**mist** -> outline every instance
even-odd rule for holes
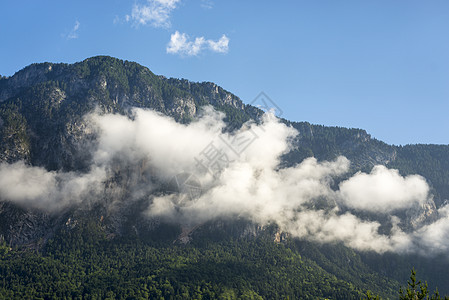
[[[58,211],[65,208],[70,205],[83,202],[87,198],[99,197],[103,190],[102,183],[106,178],[106,174],[105,169],[93,166],[90,172],[83,174],[71,172],[60,172],[48,171],[41,167],[30,166],[21,161],[12,164],[0,163],[0,199],[7,200],[28,208],[35,208],[51,212]]]
[[[293,236],[324,243],[342,243],[357,250],[383,252],[389,251],[400,252],[438,253],[449,250],[449,208],[443,207],[438,210],[439,217],[435,222],[407,231],[401,230],[402,218],[407,210],[419,207],[432,200],[429,185],[423,177],[417,175],[401,176],[398,171],[381,166],[374,166],[370,173],[358,172],[344,181],[340,180],[349,173],[351,164],[347,158],[341,156],[332,161],[318,161],[314,158],[308,158],[292,167],[281,167],[281,157],[293,149],[292,140],[298,133],[295,129],[282,123],[272,114],[266,113],[259,123],[247,122],[239,129],[231,133],[225,130],[224,114],[206,106],[195,121],[187,125],[178,123],[171,118],[154,111],[135,108],[129,115],[107,114],[96,111],[85,116],[85,122],[97,135],[95,146],[84,149],[92,154],[91,165],[87,173],[48,171],[41,167],[30,166],[22,162],[0,164],[0,199],[12,202],[25,207],[54,212],[72,206],[103,199],[107,184],[122,170],[128,169],[127,181],[116,185],[117,195],[127,193],[128,197],[114,201],[134,201],[145,198],[149,205],[144,213],[148,218],[156,217],[184,225],[192,226],[220,218],[244,218],[262,225],[275,224]],[[190,193],[188,181],[178,192],[161,192],[162,188],[179,174],[188,174],[200,185],[192,187],[201,190],[197,193]],[[386,233],[381,233],[380,226],[387,219],[391,229]],[[377,219],[358,216],[367,214],[381,216]]]

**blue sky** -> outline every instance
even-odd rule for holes
[[[196,81],[211,81],[236,94],[246,103],[250,103],[262,90],[283,110],[283,117],[291,120],[365,129],[374,137],[392,144],[425,143],[449,144],[449,1],[396,0],[358,1],[276,1],[166,0],[52,1],[34,1],[2,1],[0,5],[0,75],[9,76],[32,62],[76,62],[95,55],[108,55],[137,62],[148,67],[156,74]]]

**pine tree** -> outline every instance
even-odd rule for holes
[[[422,283],[421,281],[417,281],[416,276],[416,272],[413,267],[411,272],[410,281],[408,281],[408,288],[404,291],[401,286],[399,293],[400,294],[399,299],[404,300],[423,300],[421,299],[439,300],[443,299],[439,294],[438,290],[435,291],[434,295],[430,296],[429,295],[427,282]],[[444,299],[447,300],[449,299],[449,297],[445,296]]]

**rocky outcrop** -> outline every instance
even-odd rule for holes
[[[406,223],[410,229],[416,229],[428,224],[435,222],[438,218],[438,213],[437,208],[433,199],[429,198],[425,203],[417,204],[406,211]]]

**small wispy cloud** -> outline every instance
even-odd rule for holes
[[[135,26],[144,25],[148,24],[154,27],[163,27],[167,28],[171,26],[170,20],[170,16],[171,12],[175,9],[180,0],[147,0],[147,4],[134,4],[131,14],[124,17],[127,22],[132,21]]]
[[[177,54],[185,56],[193,56],[198,55],[201,51],[205,50],[209,50],[213,52],[222,53],[227,53],[229,49],[229,38],[223,34],[221,38],[217,41],[206,39],[203,37],[197,37],[192,41],[187,34],[176,31],[171,37],[170,41],[167,46],[166,51],[171,54]]]
[[[213,7],[213,1],[211,0],[202,0],[201,3],[201,7],[205,9],[212,9]]]
[[[76,20],[75,24],[71,31],[67,34],[67,39],[77,39],[79,37],[78,32],[80,26],[80,22],[77,20]]]

